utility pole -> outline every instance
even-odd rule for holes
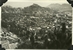
[[[73,22],[72,24],[72,46],[73,44]],[[72,23],[73,21],[73,6],[72,8]]]
[[[0,8],[0,45],[1,43],[1,6]]]

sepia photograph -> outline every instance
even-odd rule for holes
[[[8,2],[4,4],[1,8],[1,43],[4,48],[9,49],[64,49],[64,50],[69,48],[72,44],[72,9],[71,5],[66,2],[62,2],[61,0],[61,2],[51,1],[50,2],[44,1],[46,2],[42,1],[29,1],[25,2]]]

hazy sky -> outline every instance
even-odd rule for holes
[[[8,2],[3,5],[9,5],[13,7],[23,7],[21,8],[32,5],[34,3],[38,4],[39,5],[45,7],[52,3],[60,3],[58,4],[69,3],[65,0],[8,0]]]

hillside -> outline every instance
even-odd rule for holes
[[[10,42],[14,43],[12,44],[9,45],[14,45],[15,42],[16,44],[18,43],[17,47],[16,45],[15,45],[17,49],[31,49],[29,48],[34,49],[67,49],[70,45],[71,47],[71,32],[72,26],[71,7],[69,9],[69,5],[65,4],[62,5],[58,4],[51,4],[51,8],[49,7],[50,8],[46,7],[41,7],[40,5],[36,4],[32,4],[32,5],[22,8],[16,8],[9,6],[3,6],[2,9],[2,17],[1,26],[3,27],[1,27],[4,34],[8,39],[8,36],[11,37],[11,35],[6,36],[7,32],[9,35],[10,33],[18,38],[15,39],[13,38],[12,42],[9,38],[8,41],[10,40]],[[47,45],[48,44],[50,45]]]
[[[36,4],[32,4],[34,5],[30,5],[29,7],[25,7],[23,10],[24,13],[28,13],[32,15],[39,16],[41,15],[46,16],[48,14],[52,13],[52,10],[48,8],[42,7]]]
[[[66,11],[72,12],[71,11],[72,8],[70,4],[50,4],[48,7],[54,10],[59,11],[63,11],[61,12]]]
[[[17,26],[18,23],[18,24],[23,26],[25,24],[26,25],[26,28],[29,25],[30,26],[34,25],[34,26],[40,26],[43,25],[45,23],[45,18],[49,18],[50,15],[53,14],[54,11],[51,10],[51,9],[48,8],[42,7],[36,4],[30,5],[29,7],[24,7],[24,9],[18,9],[18,8],[10,8],[10,7],[6,7],[6,10],[4,6],[2,10],[2,15],[3,15],[2,19],[4,20],[4,19],[6,20],[5,22],[15,22]],[[16,11],[16,9],[18,10]],[[17,11],[19,11],[18,13]],[[39,21],[39,24],[38,21]],[[28,22],[26,23],[26,22]],[[16,12],[17,12],[17,13]],[[20,13],[19,13],[20,12]],[[3,14],[4,14],[4,15]],[[30,22],[30,23],[29,23]],[[41,22],[41,23],[40,23]],[[44,23],[43,22],[44,22]],[[37,25],[38,24],[38,25]]]

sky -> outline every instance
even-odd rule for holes
[[[35,3],[43,7],[47,7],[49,4],[57,3],[61,4],[65,3],[69,3],[65,0],[9,0],[2,6],[8,5],[14,7],[23,7],[21,8],[26,7],[32,5],[34,3]]]

